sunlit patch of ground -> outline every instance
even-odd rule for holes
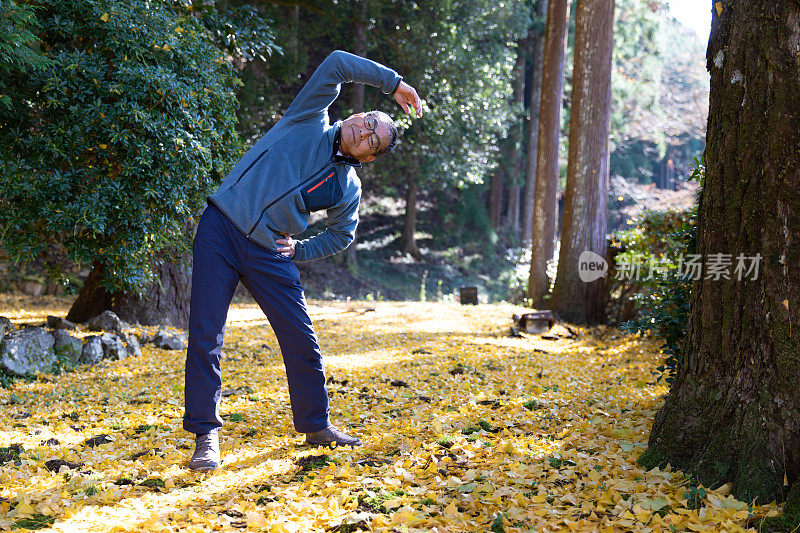
[[[690,487],[681,472],[643,470],[634,462],[644,449],[651,422],[666,389],[655,371],[662,359],[655,341],[604,328],[581,329],[576,339],[544,340],[537,336],[509,337],[510,315],[521,310],[508,305],[461,306],[441,303],[310,303],[325,361],[333,422],[359,435],[365,445],[356,450],[306,448],[293,428],[281,356],[267,320],[254,305],[234,306],[229,313],[223,362],[224,398],[220,409],[226,421],[222,434],[223,467],[212,474],[196,474],[186,468],[194,439],[181,429],[184,354],[144,346],[142,356],[18,384],[0,392],[0,447],[21,444],[25,452],[0,466],[0,528],[48,525],[58,531],[190,531],[195,530],[338,531],[603,531],[738,530],[758,522],[751,517],[777,513],[776,505],[751,507],[726,495],[726,489],[704,493]],[[47,314],[66,315],[67,300],[0,299],[0,313],[19,323],[41,323]],[[51,473],[44,464],[55,458],[81,465]],[[111,441],[92,448],[82,443],[97,435],[109,435]]]

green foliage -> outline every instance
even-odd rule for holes
[[[494,518],[491,524],[490,531],[493,533],[505,533],[505,529],[503,521],[506,516],[504,513],[498,513]]]
[[[523,403],[523,407],[531,411],[533,411],[540,407],[537,401],[535,400],[530,400]]]
[[[700,158],[694,157],[694,167],[691,174],[688,178],[689,181],[697,181],[700,183],[701,187],[704,186],[704,180],[706,171],[705,162],[705,153],[703,153]]]
[[[30,517],[23,518],[15,522],[11,529],[14,530],[21,529],[36,530],[46,528],[52,526],[55,521],[56,516],[48,516],[41,514],[36,514]]]
[[[617,265],[621,262],[644,265],[642,277],[649,276],[650,265],[659,265],[665,269],[661,273],[653,273],[652,279],[642,279],[633,299],[638,310],[638,318],[622,323],[622,329],[631,332],[649,331],[664,340],[663,351],[669,356],[658,370],[665,374],[665,379],[669,384],[673,381],[681,356],[682,342],[685,336],[690,308],[690,298],[692,281],[690,273],[678,271],[681,256],[685,260],[689,254],[694,254],[696,249],[697,206],[687,211],[646,212],[638,221],[632,230],[614,233],[613,238],[618,246],[620,242],[626,251],[617,256]]]
[[[418,181],[432,189],[463,186],[483,182],[497,153],[497,140],[513,122],[515,112],[509,105],[515,51],[512,46],[513,41],[523,36],[528,24],[528,15],[522,3],[500,3],[483,0],[468,3],[440,0],[429,4],[397,3],[383,26],[388,41],[405,43],[395,54],[389,47],[382,50],[388,64],[392,65],[405,76],[423,93],[427,108],[422,118],[412,121],[404,116],[398,122],[404,130],[400,148],[401,156],[392,160],[392,168],[405,163],[418,169]],[[394,169],[393,175],[405,177],[403,167]]]
[[[369,491],[359,494],[358,499],[358,503],[363,506],[368,508],[374,512],[385,514],[389,514],[389,511],[383,504],[387,501],[393,500],[401,496],[407,495],[407,492],[403,489],[395,489],[391,491],[381,491],[377,493]]]
[[[164,480],[155,476],[154,478],[149,478],[142,481],[139,485],[154,489],[158,489],[165,488],[166,484]]]
[[[234,126],[236,102],[233,90],[239,83],[234,70],[216,43],[208,21],[191,13],[191,7],[176,1],[161,2],[106,0],[44,0],[38,5],[42,53],[52,62],[46,69],[23,73],[2,67],[3,89],[12,99],[11,107],[0,111],[0,236],[1,247],[17,264],[36,257],[50,244],[57,244],[78,264],[97,262],[106,265],[105,288],[132,290],[143,288],[151,279],[151,262],[168,248],[187,249],[186,224],[204,205],[204,196],[212,191],[240,154]]]
[[[702,503],[705,498],[707,493],[704,487],[696,485],[691,485],[688,489],[683,495],[683,498],[687,500],[687,507],[690,509],[699,509],[702,505]]]
[[[652,111],[659,106],[659,95],[661,71],[659,40],[662,29],[659,13],[659,4],[650,0],[619,0],[616,5],[615,13],[614,52],[612,75],[612,108],[610,138],[613,147],[629,135],[628,126],[636,121],[636,115],[646,110]]]
[[[33,6],[26,4],[20,4],[13,0],[0,0],[0,73],[7,72],[24,73],[30,69],[35,70],[48,66],[52,62],[35,49],[40,44],[33,32],[37,30],[39,26]],[[0,75],[0,106],[10,109],[11,105],[11,99],[6,93],[4,77]]]

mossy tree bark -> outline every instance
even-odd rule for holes
[[[800,62],[800,3],[789,0],[723,1],[721,13],[714,9],[706,66],[712,75],[706,153],[706,177],[700,200],[698,227],[698,249],[706,266],[713,253],[732,259],[730,279],[716,279],[707,272],[693,286],[688,331],[676,378],[664,404],[655,417],[648,448],[639,461],[646,466],[668,463],[696,476],[706,487],[732,481],[734,494],[742,500],[764,503],[787,496],[788,489],[800,476],[800,346],[798,340],[800,333],[800,245]],[[762,257],[757,277],[734,274],[739,258]]]
[[[608,169],[608,138],[610,122],[611,90],[611,73],[613,42],[614,0],[577,0],[571,120],[569,139],[569,150],[560,254],[552,300],[552,309],[567,321],[589,324],[604,323],[605,280],[601,278],[588,282],[580,278],[579,259],[584,251],[590,251],[603,258],[606,252]]]

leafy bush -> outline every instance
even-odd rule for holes
[[[212,191],[239,155],[240,144],[235,132],[236,110],[235,86],[241,85],[231,64],[231,49],[240,51],[241,43],[217,42],[220,37],[189,4],[174,1],[150,2],[143,0],[42,0],[37,7],[38,20],[27,25],[38,25],[39,49],[50,65],[42,69],[23,71],[8,61],[0,61],[0,94],[7,95],[11,103],[0,111],[0,239],[2,249],[17,262],[24,262],[40,254],[50,244],[58,244],[77,264],[99,262],[105,265],[107,289],[137,289],[150,282],[152,259],[165,248],[185,248],[184,225],[204,206],[204,196]],[[248,35],[248,41],[262,45],[268,41]],[[219,24],[231,22],[222,15]],[[3,5],[20,6],[4,0]]]
[[[658,370],[666,374],[666,382],[671,383],[681,354],[681,342],[685,336],[690,307],[691,276],[685,272],[682,264],[696,249],[696,235],[697,207],[685,211],[646,212],[638,221],[633,229],[613,234],[614,244],[624,250],[616,256],[615,271],[620,272],[620,265],[637,263],[643,266],[642,279],[634,281],[627,287],[633,287],[630,298],[634,308],[635,317],[622,323],[620,327],[629,332],[650,332],[664,340],[663,351],[669,356]]]

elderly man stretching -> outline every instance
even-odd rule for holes
[[[360,446],[361,440],[330,426],[328,398],[320,350],[306,306],[303,290],[295,263],[315,260],[343,251],[354,239],[362,187],[354,169],[395,148],[397,131],[389,115],[379,112],[360,113],[330,125],[327,110],[338,95],[341,83],[354,82],[372,85],[393,96],[407,114],[412,106],[421,115],[421,101],[417,94],[396,72],[375,62],[341,51],[335,51],[323,61],[280,119],[237,164],[208,201],[193,242],[193,267],[188,346],[185,373],[185,402],[184,429],[196,435],[195,451],[189,465],[193,470],[209,470],[220,466],[219,438],[221,382],[220,357],[228,308],[239,280],[244,284],[265,314],[278,339],[287,375],[294,428],[305,435],[307,444]],[[290,237],[306,229],[310,212],[327,210],[328,227],[318,235],[297,242]]]

